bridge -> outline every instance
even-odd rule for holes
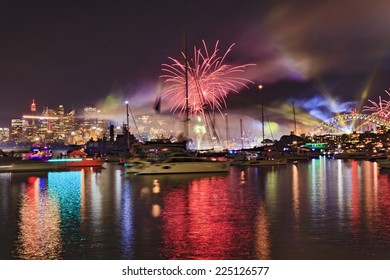
[[[376,127],[385,127],[386,129],[390,129],[390,119],[385,119],[375,115],[362,114],[358,113],[353,113],[347,114],[338,115],[334,117],[323,122],[317,126],[312,128],[312,134],[320,135],[327,134],[338,134],[349,133],[353,131],[359,132],[363,132],[367,131],[376,130]]]

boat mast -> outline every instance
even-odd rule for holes
[[[240,126],[241,140],[241,149],[245,148],[244,147],[244,136],[243,132],[242,119],[240,119]]]
[[[129,106],[128,101],[125,102],[126,106],[126,112],[127,120],[125,134],[126,132],[126,138],[125,138],[127,142],[127,146],[128,150],[130,148],[129,135]]]
[[[229,126],[228,119],[228,115],[229,114],[225,113],[225,120],[226,136],[226,147],[227,149],[231,148],[229,146]]]
[[[184,137],[188,139],[189,133],[189,127],[188,129],[189,121],[189,103],[188,76],[188,60],[187,41],[187,28],[185,28],[185,32],[184,36],[185,36],[184,40],[185,40],[184,44],[185,60],[185,98],[186,106],[185,113],[184,132]]]
[[[297,128],[296,127],[296,118],[295,109],[294,102],[292,102],[293,111],[294,123],[294,135],[296,135]]]
[[[124,102],[126,103],[127,122],[127,128],[128,132],[130,131],[129,122],[129,110],[130,112],[132,117],[137,133],[139,140],[141,139],[138,127],[132,111],[130,107],[129,109],[129,103],[128,101]]]
[[[262,90],[263,86],[260,84],[258,87],[260,93],[261,99],[261,113],[262,129],[262,143],[265,139],[265,135],[264,124],[264,112],[263,95]]]

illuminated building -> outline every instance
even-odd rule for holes
[[[89,139],[95,140],[99,139],[101,135],[100,134],[99,123],[98,110],[95,106],[91,105],[88,105],[84,107],[84,115],[82,123],[80,128],[83,133],[83,140],[86,141],[91,140]]]
[[[13,119],[12,118],[11,123],[10,140],[16,142],[22,142],[23,140],[23,132],[24,128],[28,122],[27,120],[21,119]]]
[[[48,107],[44,107],[41,115],[39,119],[39,123],[38,127],[37,136],[39,136],[42,141],[52,140],[53,138],[52,132],[53,130],[53,119],[54,115],[53,110],[49,110],[49,108]],[[24,118],[28,118],[28,116],[24,116]]]
[[[65,135],[64,140],[65,143],[73,144],[77,143],[74,140],[75,131],[74,133],[74,131],[76,126],[75,111],[76,110],[72,110],[63,117],[64,135]]]
[[[63,105],[59,105],[59,107],[55,110],[54,111],[54,115],[59,119],[54,120],[53,123],[54,138],[59,140],[63,140],[65,138],[64,123],[64,109]]]
[[[0,141],[8,141],[10,136],[10,132],[9,128],[0,128]]]
[[[36,115],[36,108],[35,99],[33,99],[31,106],[30,104],[31,115],[34,116]],[[32,126],[35,126],[35,121],[33,118],[32,122]]]
[[[39,141],[46,142],[61,142],[74,144],[74,139],[76,126],[75,117],[75,111],[73,110],[69,113],[65,114],[65,110],[63,105],[59,105],[56,109],[51,109],[47,107],[44,107],[40,116],[33,114],[36,112],[37,108],[35,104],[35,100],[33,100],[33,104],[31,104],[31,115],[24,115],[23,118],[25,121],[22,132],[22,141],[33,142]],[[31,119],[31,126],[28,121]]]

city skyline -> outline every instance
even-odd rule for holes
[[[200,47],[203,39],[212,46],[218,40],[223,53],[231,44],[235,44],[228,61],[233,65],[252,63],[257,65],[246,72],[246,78],[254,81],[254,85],[237,93],[229,93],[227,100],[227,113],[239,116],[244,113],[254,121],[260,121],[260,99],[256,84],[264,84],[264,102],[268,109],[268,118],[282,126],[281,134],[289,133],[292,121],[291,102],[295,104],[297,111],[305,115],[305,122],[325,120],[335,114],[364,106],[370,98],[375,100],[389,88],[390,58],[387,52],[390,26],[387,14],[390,3],[378,0],[368,3],[364,1],[327,1],[323,3],[308,3],[296,0],[287,2],[231,1],[179,1],[136,3],[125,1],[108,2],[104,1],[40,1],[2,1],[0,12],[0,36],[2,40],[0,56],[0,91],[3,97],[1,105],[0,127],[8,126],[9,120],[23,114],[32,99],[40,100],[40,107],[54,107],[61,103],[67,108],[81,109],[85,105],[91,103],[103,108],[112,118],[122,119],[124,101],[128,99],[135,114],[153,114],[153,102],[163,89],[162,65],[169,62],[168,57],[180,58],[184,43],[184,31],[186,27],[189,52],[195,46]],[[162,110],[169,111],[163,103]]]

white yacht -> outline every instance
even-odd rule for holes
[[[155,174],[169,174],[194,173],[200,173],[223,172],[228,172],[231,164],[227,161],[214,161],[202,158],[190,156],[173,156],[168,158],[164,161],[160,163],[156,163],[145,166],[136,173],[140,175]]]
[[[153,163],[145,159],[137,158],[133,158],[135,159],[130,159],[128,160],[124,163],[125,173],[130,173],[135,174],[133,173],[138,173],[146,167],[151,165]]]

